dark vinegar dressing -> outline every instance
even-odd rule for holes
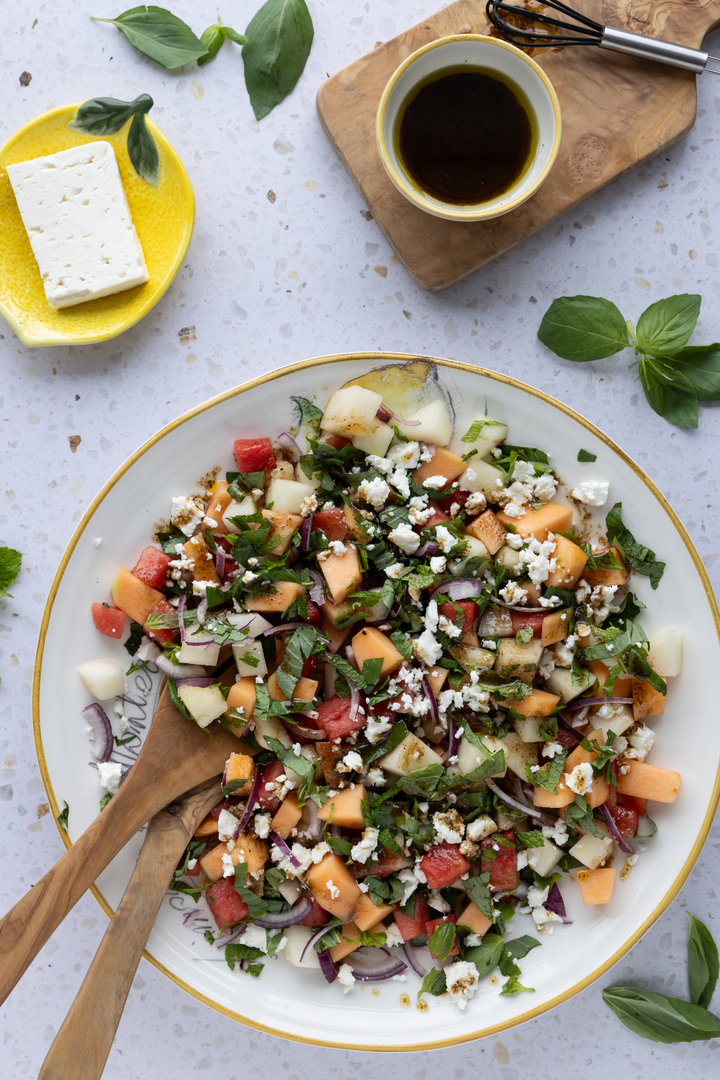
[[[483,70],[436,72],[403,107],[397,129],[397,149],[408,174],[421,190],[439,200],[454,204],[476,204],[486,202],[503,194],[522,176],[534,151],[536,139],[529,109],[523,104],[521,92]]]

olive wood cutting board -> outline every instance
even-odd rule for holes
[[[502,217],[482,222],[457,223],[431,216],[412,205],[393,186],[380,162],[375,139],[375,117],[381,95],[394,70],[415,50],[440,37],[463,32],[489,33],[484,0],[458,0],[328,78],[317,93],[317,110],[324,129],[386,237],[410,274],[427,290],[438,291],[460,281],[563,215],[611,182],[671,146],[691,129],[696,115],[696,76],[692,73],[589,46],[535,51],[534,58],[544,69],[556,89],[562,112],[562,140],[558,158],[545,184],[526,203]],[[720,0],[579,0],[574,6],[601,23],[698,48],[705,35],[720,23]]]

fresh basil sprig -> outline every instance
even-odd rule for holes
[[[146,124],[146,116],[154,103],[150,95],[142,94],[131,102],[110,98],[89,99],[79,106],[74,118],[68,125],[70,129],[85,135],[103,136],[116,134],[132,116],[132,121],[127,136],[127,150],[130,161],[137,174],[150,185],[157,186],[159,173],[159,156],[156,144]]]
[[[702,1041],[720,1037],[720,1018],[707,1010],[718,978],[718,949],[706,926],[691,915],[688,948],[689,981],[692,1004],[678,998],[631,986],[611,986],[603,990],[603,1000],[626,1026],[641,1036],[655,1042],[668,1043]]]
[[[175,69],[206,55],[208,48],[194,33],[186,23],[166,9],[152,5],[141,5],[130,9],[115,18],[107,19],[92,16],[94,20],[113,24],[137,50],[167,69]]]
[[[201,66],[214,59],[226,39],[242,46],[247,42],[247,37],[222,24],[218,17],[218,23],[210,26],[201,34],[201,40],[206,49],[206,53],[198,59],[198,65]]]
[[[598,360],[632,347],[639,360],[639,375],[647,399],[654,411],[670,422],[683,427],[698,428],[698,402],[720,400],[720,344],[687,346],[699,316],[702,299],[698,294],[679,294],[658,301],[642,312],[635,331],[613,302],[603,298],[587,296],[561,297],[553,301],[543,318],[538,333],[539,339],[558,356],[576,362]]]

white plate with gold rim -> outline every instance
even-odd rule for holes
[[[293,395],[313,398],[322,407],[332,391],[350,381],[372,382],[399,414],[441,394],[454,414],[456,439],[476,416],[486,412],[509,423],[509,441],[547,449],[558,474],[572,484],[594,478],[610,481],[610,504],[622,500],[624,520],[640,541],[649,542],[667,566],[657,592],[641,577],[632,586],[648,607],[641,621],[649,634],[668,625],[682,629],[685,641],[684,673],[671,682],[665,715],[653,722],[658,736],[651,763],[678,770],[685,779],[674,806],[655,805],[653,815],[660,829],[626,879],[618,882],[609,906],[583,909],[577,886],[567,881],[563,891],[572,925],[561,926],[521,962],[523,983],[536,991],[500,998],[498,981],[486,980],[465,1012],[432,997],[422,1010],[414,1006],[420,980],[410,971],[406,984],[391,981],[342,994],[338,985],[328,986],[319,972],[303,973],[281,960],[269,962],[258,981],[226,967],[221,953],[205,941],[203,917],[184,927],[183,916],[195,906],[186,896],[167,896],[148,943],[147,958],[185,990],[224,1014],[256,1028],[298,1041],[365,1050],[417,1050],[448,1045],[487,1035],[535,1016],[578,993],[620,958],[670,903],[689,873],[708,832],[720,796],[720,730],[707,706],[720,662],[720,618],[707,576],[689,537],[662,495],[637,465],[591,423],[549,396],[502,375],[458,363],[392,354],[362,353],[304,361],[226,392],[169,424],[135,453],[109,481],[83,517],[60,564],[44,613],[36,663],[33,701],[36,747],[47,792],[55,816],[66,800],[70,806],[69,841],[78,837],[96,815],[100,793],[80,712],[89,701],[75,670],[78,663],[108,655],[127,662],[122,646],[96,634],[90,616],[90,602],[109,598],[109,586],[119,564],[132,567],[156,522],[167,514],[172,496],[196,489],[196,480],[214,466],[233,468],[232,440],[249,435],[274,436],[294,423]],[[108,915],[115,909],[133,869],[142,838],[138,834],[100,878],[92,892]],[[132,678],[128,715],[135,730],[142,734],[158,685],[142,671]],[[577,463],[580,447],[598,455],[595,465]],[[530,917],[517,916],[519,932],[535,932]]]

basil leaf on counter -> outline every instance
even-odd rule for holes
[[[64,800],[64,809],[58,814],[56,819],[61,828],[67,831],[68,827],[69,807],[67,801]]]
[[[267,0],[250,21],[246,31],[247,42],[243,47],[246,86],[256,119],[259,120],[266,115],[293,90],[303,71],[312,45],[314,28],[305,0]]]
[[[108,98],[90,99],[79,106],[74,118],[68,125],[69,129],[88,135],[102,136],[116,134],[132,116],[132,120],[127,137],[127,148],[130,161],[137,174],[151,186],[157,186],[159,171],[159,156],[156,144],[146,124],[146,115],[153,106],[153,98],[143,93],[131,102]]]
[[[674,371],[668,363],[641,355],[639,366],[639,374],[646,397],[653,410],[669,422],[682,427],[694,429],[698,428],[698,399],[691,383],[681,372]]]
[[[167,69],[175,69],[200,58],[206,54],[207,48],[186,23],[166,9],[152,5],[142,5],[130,9],[113,19],[93,17],[95,21],[112,23],[137,50]]]
[[[699,294],[679,294],[658,301],[649,306],[639,317],[636,330],[637,341],[641,350],[654,356],[672,356],[685,347],[695,328],[699,316],[702,299]]]
[[[632,534],[625,526],[622,519],[622,503],[618,502],[612,507],[606,518],[607,540],[616,546],[625,562],[641,575],[649,577],[652,588],[656,589],[663,575],[666,564],[657,560],[654,551],[638,543]]]
[[[699,401],[715,401],[720,399],[720,342],[705,346],[690,346],[681,350],[672,357],[672,365],[677,366],[688,381],[692,384]]]
[[[542,320],[538,333],[539,340],[560,357],[573,361],[582,362],[605,358],[630,346],[627,325],[621,313],[614,303],[602,297],[581,296],[561,297],[554,300]]]
[[[242,46],[248,41],[244,35],[239,34],[231,28],[223,25],[218,20],[218,24],[213,24],[203,32],[200,39],[207,50],[205,54],[198,59],[198,65],[202,66],[211,60],[215,58],[221,47],[226,39]]]
[[[690,1042],[720,1037],[720,1019],[699,1005],[641,988],[626,986],[613,986],[603,989],[603,999],[625,1026],[644,1038],[660,1043]]]
[[[690,914],[691,923],[688,938],[688,971],[691,1002],[705,1009],[709,1006],[717,982],[720,969],[717,946],[706,926],[699,920]]]

